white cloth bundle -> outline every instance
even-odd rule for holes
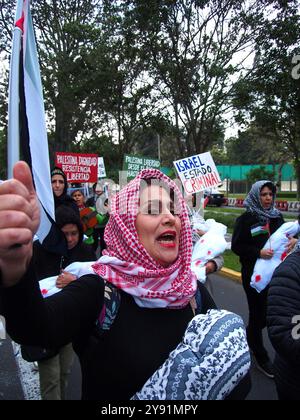
[[[206,281],[206,275],[205,264],[209,261],[222,254],[227,248],[227,243],[225,239],[225,235],[227,231],[227,227],[224,225],[215,221],[214,219],[209,219],[203,224],[202,222],[203,230],[207,232],[201,237],[199,239],[194,246],[192,256],[192,260],[191,267],[192,271],[196,274],[198,280],[203,283]]]
[[[67,266],[64,271],[68,272],[74,275],[78,278],[84,275],[89,274],[95,274],[91,267],[95,261],[89,262],[75,262]],[[57,293],[61,291],[62,289],[56,287],[56,283],[58,276],[54,276],[48,277],[39,281],[40,290],[44,298],[48,297]]]
[[[255,265],[250,284],[258,293],[265,289],[270,282],[274,271],[280,263],[284,260],[287,255],[287,247],[290,237],[297,235],[300,231],[300,227],[298,221],[293,222],[287,222],[280,226],[270,237],[263,248],[264,249],[272,249],[275,253],[271,259],[266,259],[258,258]]]
[[[190,218],[191,224],[193,230],[201,230],[205,232],[207,232],[209,228],[206,222],[203,217],[198,213],[200,212],[193,211],[193,212]],[[210,219],[208,220],[212,220],[214,219]]]

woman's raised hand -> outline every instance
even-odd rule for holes
[[[273,257],[274,253],[275,252],[271,249],[262,249],[260,252],[260,258],[265,259],[271,259]]]
[[[17,283],[26,271],[32,256],[32,243],[33,237],[39,227],[40,219],[39,204],[33,184],[31,173],[28,165],[24,162],[19,162],[14,166],[13,179],[3,182],[0,186],[0,272],[2,285],[6,287],[12,286]]]

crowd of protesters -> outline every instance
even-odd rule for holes
[[[258,369],[271,379],[275,378],[279,399],[299,399],[300,373],[298,358],[300,351],[299,339],[294,336],[292,318],[300,314],[299,255],[296,238],[289,237],[286,254],[290,254],[274,273],[274,280],[260,294],[249,285],[256,262],[260,259],[271,260],[275,252],[271,245],[266,248],[267,241],[284,223],[282,215],[275,207],[276,186],[270,181],[259,181],[253,185],[245,201],[246,211],[237,219],[232,238],[232,249],[240,258],[242,269],[242,283],[248,301],[249,317],[247,330],[239,316],[217,308],[207,288],[203,286],[191,268],[193,241],[189,209],[174,182],[157,170],[144,170],[114,197],[108,208],[108,197],[101,182],[94,183],[92,197],[86,197],[80,188],[75,188],[69,196],[67,178],[61,169],[56,167],[51,172],[51,177],[57,224],[66,241],[66,254],[51,252],[38,242],[31,243],[40,221],[37,201],[29,169],[20,161],[14,168],[14,179],[0,184],[0,221],[0,313],[6,317],[8,332],[14,340],[22,344],[24,355],[32,349],[44,349],[44,356],[38,359],[42,399],[64,399],[67,380],[73,360],[72,345],[80,361],[82,372],[82,399],[185,399],[245,399],[250,389],[250,348]],[[217,254],[203,263],[205,277],[221,268],[223,263],[222,255]],[[56,294],[45,298],[38,281],[55,275]],[[277,356],[273,364],[263,344],[262,330],[267,326]],[[172,379],[182,370],[182,360],[189,360],[183,373],[189,375],[190,381]],[[209,347],[211,333],[219,337],[213,348]],[[76,274],[68,265],[79,262]],[[198,229],[193,233],[204,238],[205,232]],[[122,204],[128,211],[122,211]]]

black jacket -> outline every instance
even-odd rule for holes
[[[276,374],[276,382],[278,382],[290,398],[300,400],[300,296],[300,250],[288,256],[284,262],[280,264],[274,273],[269,287],[267,313],[267,323],[269,336],[276,353],[274,367]]]
[[[260,234],[252,237],[251,230],[259,226],[263,226],[263,225],[256,216],[249,212],[244,212],[241,216],[237,218],[234,229],[231,247],[232,251],[239,256],[243,271],[247,276],[252,275],[256,261],[260,256],[260,251],[264,246],[270,236],[266,234]],[[273,234],[284,222],[282,215],[280,217],[270,220],[269,224],[270,234]]]
[[[58,197],[53,194],[54,198],[54,200],[55,210],[56,210],[61,206],[65,206],[71,208],[80,218],[80,212],[76,202],[72,197],[66,194],[61,195],[63,196]]]

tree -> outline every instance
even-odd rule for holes
[[[143,56],[140,52],[140,45],[138,36],[132,29],[128,17],[131,6],[126,1],[120,2],[103,1],[103,7],[101,19],[104,30],[100,53],[101,59],[97,76],[95,93],[93,98],[94,107],[98,110],[98,114],[103,113],[109,130],[117,132],[117,142],[119,146],[119,159],[121,160],[124,154],[131,152],[138,147],[143,129],[151,127],[151,121],[157,113],[155,104],[152,97],[152,82],[149,78],[146,69],[147,65]]]
[[[264,126],[259,126],[257,123],[253,122],[243,131],[239,129],[237,137],[232,137],[226,140],[227,159],[229,164],[239,164],[243,165],[252,164],[269,164],[286,163],[288,156],[288,151],[284,144],[276,144],[277,139],[273,131],[270,131],[268,127]]]
[[[177,148],[186,154],[200,153],[208,150],[213,143],[212,133],[217,125],[221,123],[229,104],[235,79],[244,77],[247,73],[243,62],[251,52],[258,30],[262,27],[263,13],[260,1],[239,1],[217,0],[205,1],[187,0],[165,1],[132,1],[132,24],[140,35],[143,53],[149,58],[149,70],[160,98],[160,104],[167,109],[177,130]],[[183,149],[180,134],[184,130],[185,141]]]
[[[70,151],[79,133],[85,131],[89,124],[90,108],[90,96],[94,87],[95,75],[94,71],[95,55],[95,48],[101,35],[97,21],[102,1],[93,0],[88,2],[82,0],[56,1],[41,0],[32,2],[32,12],[37,30],[36,32],[40,56],[40,63],[46,100],[46,110],[52,123],[53,137],[52,149],[59,151]]]
[[[94,74],[91,68],[94,57],[94,46],[98,38],[99,30],[96,23],[101,1],[93,0],[88,2],[75,0],[66,1],[32,0],[31,8],[38,46],[45,102],[52,142],[50,150],[69,151],[79,132],[84,131],[89,116],[88,112],[89,106],[89,95],[93,88]],[[10,41],[13,25],[15,1],[2,1],[0,26],[1,44],[9,55],[10,47]]]
[[[300,194],[300,82],[297,67],[300,38],[300,27],[299,0],[291,1],[275,1],[266,3],[273,3],[273,16],[266,23],[256,48],[255,65],[254,71],[247,80],[240,81],[237,85],[234,104],[238,110],[237,118],[239,122],[255,121],[273,134],[275,140],[274,149],[279,145],[283,145],[293,159],[298,183],[298,198]]]
[[[250,184],[251,185],[260,180],[267,180],[274,181],[275,176],[274,172],[269,171],[265,168],[262,165],[261,167],[252,169],[247,173],[246,178],[247,180]]]
[[[119,181],[119,171],[122,166],[122,159],[121,161],[117,158],[119,157],[118,148],[118,144],[114,143],[111,137],[106,136],[102,135],[104,136],[86,138],[77,143],[76,149],[78,153],[95,153],[104,158],[104,162],[106,171],[107,178],[114,180],[117,184]]]
[[[6,138],[5,133],[3,129],[0,129],[0,163],[1,161],[0,170],[0,179],[4,180],[7,179],[7,174],[6,157],[7,153],[6,142]]]

